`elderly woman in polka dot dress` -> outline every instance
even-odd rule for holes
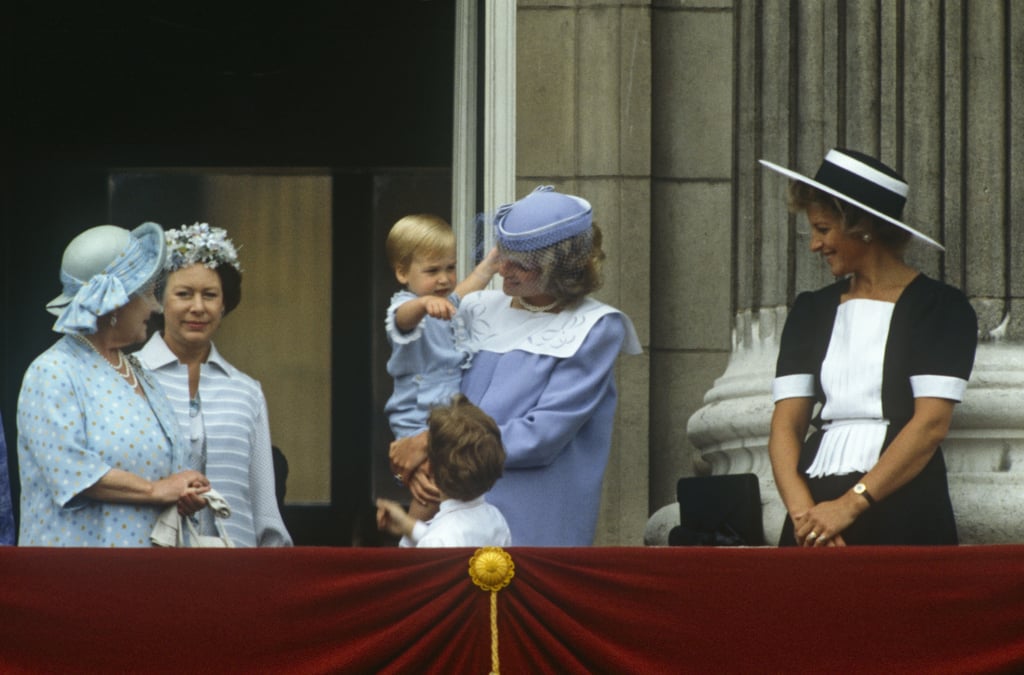
[[[147,317],[161,308],[154,297],[154,281],[162,269],[166,248],[163,231],[156,223],[146,223],[132,231],[105,224],[80,233],[65,249],[60,274],[64,292],[46,306],[58,318],[53,329],[64,336],[33,361],[24,377],[18,403],[18,455],[22,489],[19,546],[50,546],[150,547],[150,534],[161,512],[169,505],[177,504],[179,512],[190,515],[205,507],[209,481],[198,471],[162,388],[122,348],[145,341]]]

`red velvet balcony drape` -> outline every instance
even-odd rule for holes
[[[951,673],[1024,671],[1024,545],[950,548],[871,548],[823,550],[673,548],[507,549],[516,567],[513,582],[498,594],[499,655],[502,673],[834,672],[852,670]],[[423,673],[487,673],[491,667],[489,594],[473,585],[467,572],[472,549],[112,550],[0,549],[0,672]]]

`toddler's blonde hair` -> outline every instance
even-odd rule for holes
[[[414,258],[418,256],[423,257],[439,256],[454,250],[456,243],[455,236],[450,224],[438,216],[430,214],[413,214],[401,218],[391,227],[386,242],[386,253],[388,261],[393,270],[404,272],[408,270]]]

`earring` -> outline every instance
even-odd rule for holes
[[[112,314],[111,317],[110,322],[110,326],[114,328],[117,324],[118,319],[116,314]]]
[[[862,237],[863,242],[865,243],[869,243],[872,241],[872,237],[870,233],[865,233]]]

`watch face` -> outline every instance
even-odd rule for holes
[[[865,485],[861,483],[857,483],[853,488],[854,492],[858,494],[862,494],[866,489]]]

